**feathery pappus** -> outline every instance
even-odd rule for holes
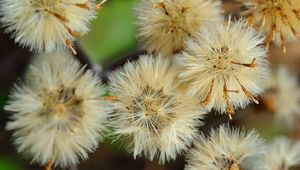
[[[190,38],[186,43],[186,48],[180,56],[176,59],[179,66],[182,67],[179,79],[188,86],[188,94],[199,98],[201,103],[203,103],[209,112],[213,108],[221,113],[229,113],[230,118],[235,109],[240,107],[244,108],[250,102],[258,103],[257,95],[263,91],[262,86],[268,74],[268,63],[266,53],[266,49],[262,46],[264,38],[247,24],[245,20],[229,21],[222,21],[206,25],[200,30],[195,38]]]
[[[195,149],[191,150],[186,159],[187,163],[184,170],[245,170],[243,169],[252,170],[260,170],[263,166],[263,162],[259,161],[263,159],[264,153],[263,144],[262,140],[257,133],[253,130],[249,132],[236,128],[231,128],[227,125],[221,125],[219,128],[211,130],[210,134],[206,138],[203,134],[198,140],[199,140],[196,144]]]
[[[268,145],[267,152],[265,156],[266,170],[287,170],[295,168],[299,169],[300,167],[300,142],[298,141],[293,141],[285,137],[277,137]]]
[[[111,74],[109,78],[110,82],[111,95],[115,96],[116,100],[112,102],[112,106],[114,113],[111,117],[112,126],[115,130],[115,135],[117,139],[122,138],[126,140],[130,152],[133,152],[134,157],[143,155],[152,161],[156,156],[162,164],[168,161],[175,159],[177,155],[187,150],[189,145],[194,141],[197,135],[197,126],[203,125],[201,120],[205,113],[203,109],[196,104],[193,99],[187,97],[177,91],[178,84],[176,80],[176,68],[172,65],[170,60],[161,56],[145,55],[141,55],[138,61],[127,63],[123,68],[118,70]]]
[[[23,81],[16,84],[10,96],[8,103],[5,107],[5,110],[11,112],[10,120],[7,124],[6,129],[13,132],[13,137],[17,150],[30,158],[33,162],[44,166],[48,162],[52,162],[54,167],[60,167],[65,168],[79,163],[79,159],[88,159],[88,153],[94,151],[103,137],[107,115],[106,102],[102,98],[104,91],[99,81],[90,70],[85,70],[85,68],[80,66],[80,63],[69,53],[60,51],[52,54],[44,54],[41,56],[37,56],[29,68]]]
[[[89,23],[91,19],[95,18],[96,10],[97,5],[94,0],[2,0],[0,6],[0,20],[8,33],[9,32],[16,42],[27,47],[32,51],[37,52],[52,52],[59,48],[68,46],[75,55],[77,53],[73,44],[77,37],[86,34],[89,30]],[[105,2],[103,2],[98,4],[99,8]]]
[[[141,41],[143,48],[147,51],[151,53],[160,53],[166,56],[171,56],[175,53],[180,52],[183,48],[185,39],[191,36],[193,37],[200,27],[207,23],[216,21],[221,12],[220,5],[220,1],[208,0],[142,0],[136,10],[137,17],[138,35]]]
[[[296,74],[294,74],[286,67],[282,65],[275,69],[274,69],[273,73],[266,85],[266,92],[262,96],[264,100],[266,100],[266,104],[268,110],[274,113],[275,119],[279,127],[284,127],[293,128],[297,121],[300,117],[300,86],[298,82],[298,78]]]
[[[242,4],[243,10],[241,14],[247,16],[248,20],[252,24],[260,31],[266,34],[266,40],[267,48],[269,47],[270,43],[274,42],[281,45],[283,52],[286,52],[286,42],[293,41],[297,40],[300,35],[300,0],[238,0]]]

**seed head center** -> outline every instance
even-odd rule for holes
[[[81,119],[84,115],[85,113],[82,107],[82,99],[78,96],[77,96],[75,92],[77,90],[73,88],[69,88],[62,86],[58,89],[53,91],[49,91],[45,89],[41,94],[41,97],[45,98],[44,103],[44,110],[41,114],[41,115],[47,122],[50,120],[55,120],[53,121],[60,125],[58,126],[54,126],[57,128],[64,131],[70,129],[69,127],[75,127],[80,124]]]
[[[155,89],[148,86],[146,86],[139,96],[138,96],[133,99],[132,104],[128,109],[133,113],[134,119],[135,121],[142,122],[140,126],[147,129],[151,132],[156,133],[156,134],[160,132],[162,128],[164,128],[166,124],[168,124],[170,120],[174,117],[175,113],[174,108],[176,108],[177,103],[173,96],[165,95],[163,89]]]
[[[60,103],[58,104],[54,107],[55,113],[55,117],[58,118],[64,118],[66,116],[67,108],[64,104]]]
[[[230,165],[229,170],[242,170],[240,166],[236,163],[232,163],[234,164]]]
[[[233,70],[232,63],[230,62],[231,54],[227,47],[223,47],[220,49],[214,50],[214,53],[212,58],[208,58],[208,61],[211,63],[212,71],[216,73],[224,73],[224,72]]]

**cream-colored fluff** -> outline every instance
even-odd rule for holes
[[[30,67],[23,82],[15,85],[14,91],[12,91],[8,104],[5,106],[5,110],[12,112],[6,127],[9,130],[13,131],[14,144],[16,145],[18,152],[25,154],[33,162],[44,165],[51,160],[55,167],[68,167],[79,163],[79,159],[88,159],[88,153],[94,151],[102,139],[107,115],[105,103],[100,97],[104,92],[97,79],[91,71],[81,68],[79,62],[74,59],[70,54],[63,52],[58,52],[53,54],[38,56]]]
[[[241,13],[248,17],[249,21],[260,31],[268,35],[266,37],[267,47],[271,42],[275,41],[276,44],[280,44],[282,46],[284,53],[286,50],[286,42],[293,41],[297,40],[300,34],[300,0],[239,0],[242,4],[245,10]]]
[[[240,107],[244,108],[248,103],[253,102],[258,103],[257,95],[263,91],[262,87],[268,72],[268,65],[266,53],[266,49],[262,46],[263,38],[243,20],[237,20],[239,21],[218,22],[208,25],[202,28],[195,38],[190,38],[186,44],[187,48],[177,58],[178,65],[182,67],[179,79],[188,86],[188,94],[199,98],[201,102],[205,105],[207,110],[215,109],[221,113],[226,113],[233,114],[235,109]]]
[[[127,139],[125,143],[127,144],[130,152],[133,152],[134,157],[143,155],[151,160],[158,156],[160,163],[164,163],[170,160],[174,160],[177,155],[188,149],[188,146],[192,144],[196,137],[198,132],[196,127],[202,124],[201,120],[205,113],[201,107],[197,106],[194,100],[185,96],[177,91],[178,83],[176,80],[176,69],[167,58],[161,56],[143,55],[138,61],[127,63],[123,68],[116,71],[109,76],[111,93],[117,100],[112,103],[114,113],[111,117],[112,126],[115,130],[116,138]]]
[[[298,141],[293,141],[285,137],[277,137],[279,138],[275,138],[273,142],[268,145],[268,150],[265,156],[266,170],[287,170],[295,168],[295,169],[299,169],[300,167],[300,142]]]
[[[54,51],[60,48],[68,46],[76,53],[72,43],[77,37],[87,33],[89,29],[88,26],[91,19],[95,17],[95,9],[96,5],[93,0],[2,0],[0,6],[1,21],[6,28],[6,31],[11,33],[12,37],[23,46],[29,47],[32,51],[39,52],[49,52]]]
[[[196,144],[196,148],[191,150],[191,151],[187,157],[187,164],[184,170],[245,170],[243,169],[252,170],[262,170],[264,163],[261,161],[264,157],[264,147],[261,139],[258,134],[254,131],[246,132],[243,130],[231,128],[226,125],[222,125],[217,129],[212,130],[209,136],[207,137],[203,135],[197,140],[199,140]]]
[[[137,18],[138,34],[141,42],[144,49],[150,52],[160,53],[166,56],[172,56],[172,54],[179,52],[183,49],[185,39],[191,36],[193,37],[200,27],[207,23],[216,21],[218,19],[220,11],[220,2],[217,0],[216,1],[210,0],[143,0],[136,9]]]
[[[294,74],[284,66],[280,66],[274,70],[272,76],[267,83],[266,92],[264,95],[270,98],[270,105],[275,108],[270,108],[274,113],[275,119],[278,126],[283,127],[287,127],[292,129],[297,122],[298,118],[300,118],[300,86],[298,82],[298,78],[296,74]]]

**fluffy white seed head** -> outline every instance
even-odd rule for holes
[[[126,138],[130,152],[133,152],[134,157],[143,155],[151,160],[157,156],[161,164],[165,162],[176,158],[176,156],[186,150],[188,146],[192,143],[197,135],[197,127],[203,123],[199,120],[203,117],[204,112],[201,108],[197,106],[193,99],[188,98],[176,91],[179,82],[175,80],[176,75],[176,71],[169,60],[159,56],[143,55],[137,62],[128,63],[121,69],[113,73],[110,77],[110,83],[111,93],[118,99],[112,104],[115,112],[112,116],[113,125],[117,137]]]
[[[263,42],[263,38],[243,20],[239,20],[234,22],[230,21],[224,23],[220,22],[210,24],[202,28],[195,38],[187,41],[187,46],[182,55],[179,55],[177,62],[182,68],[179,78],[188,86],[188,94],[199,98],[204,104],[209,111],[213,108],[222,113],[226,112],[233,114],[235,108],[244,107],[251,101],[258,103],[256,96],[262,91],[262,84],[267,74],[268,68],[266,57],[266,49],[261,45]]]
[[[242,170],[244,169],[251,170],[249,169],[256,170],[261,169],[263,164],[259,160],[263,158],[264,152],[262,141],[259,136],[255,131],[247,132],[243,130],[230,128],[226,125],[222,125],[217,129],[211,131],[209,136],[205,137],[203,134],[198,140],[200,141],[196,144],[196,148],[192,150],[187,157],[187,164],[184,170]]]
[[[22,46],[26,46],[30,48],[30,50],[37,52],[49,52],[54,51],[58,48],[68,46],[75,52],[72,42],[78,37],[88,32],[88,25],[90,20],[95,17],[95,4],[93,0],[2,0],[0,6],[1,23],[6,27],[6,31],[11,33],[16,42],[20,43]]]
[[[168,56],[178,52],[182,50],[184,46],[184,40],[189,37],[193,37],[200,27],[206,24],[217,20],[220,12],[219,6],[220,2],[211,0],[142,0],[141,4],[136,8],[136,13],[138,18],[137,23],[139,31],[138,35],[142,43],[143,48],[149,52],[161,53]]]
[[[297,120],[300,116],[300,86],[298,82],[298,77],[294,74],[288,70],[289,69],[283,66],[281,66],[275,70],[274,70],[273,74],[267,84],[265,96],[270,100],[269,106],[272,107],[269,109],[275,113],[275,119],[280,127],[286,127],[291,128],[295,126]]]
[[[299,37],[300,29],[300,0],[239,0],[243,5],[244,10],[242,14],[248,17],[249,22],[253,24],[260,31],[267,34],[266,41],[268,47],[271,42],[275,41],[276,44],[281,44],[284,52],[286,51],[286,41],[292,41],[297,40],[297,37]]]
[[[287,170],[295,168],[296,169],[300,168],[300,142],[291,141],[285,137],[277,137],[270,145],[269,143],[267,154],[265,155],[266,169],[267,170]]]
[[[27,156],[34,162],[44,165],[50,160],[54,162],[54,166],[59,167],[65,167],[77,164],[80,159],[88,159],[88,153],[94,151],[103,137],[103,132],[107,113],[101,96],[104,92],[101,87],[97,78],[93,75],[91,71],[80,68],[80,64],[70,54],[61,52],[53,54],[38,56],[27,72],[24,82],[20,83],[16,85],[8,103],[5,107],[5,110],[12,112],[11,119],[6,125],[7,130],[13,131],[14,144],[16,145],[18,152],[24,153]]]

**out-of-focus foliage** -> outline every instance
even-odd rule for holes
[[[240,124],[247,129],[256,129],[259,133],[265,140],[270,141],[276,136],[278,136],[283,135],[287,133],[286,129],[282,128],[283,129],[276,128],[275,122],[273,120],[274,118],[272,114],[271,113],[265,114],[250,109],[246,111],[246,114],[244,114],[242,119],[239,121],[241,121]]]
[[[1,156],[0,157],[0,170],[21,170],[21,168],[17,165],[19,164],[15,164],[14,160],[6,156],[5,157]]]
[[[110,63],[114,61],[117,57],[125,53],[125,54],[133,51],[137,43],[137,40],[135,34],[136,31],[134,10],[132,9],[137,5],[138,0],[115,0],[106,2],[103,8],[99,10],[97,19],[93,20],[91,30],[87,35],[81,38],[79,42],[87,54],[94,60],[103,64]]]

